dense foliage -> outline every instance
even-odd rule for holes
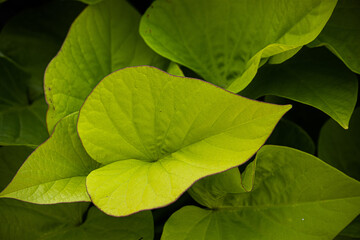
[[[360,0],[267,0],[157,0],[153,1],[99,0],[58,0],[21,3],[16,0],[0,1],[1,29],[0,38],[0,239],[127,239],[131,240],[240,239],[343,240],[360,239],[360,109],[357,105],[360,68]]]

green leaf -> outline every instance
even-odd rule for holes
[[[286,146],[298,149],[306,152],[311,154],[315,154],[315,145],[312,139],[305,130],[293,122],[289,120],[281,119],[280,121],[267,141],[266,144]]]
[[[360,38],[360,2],[357,0],[340,0],[337,5],[330,19],[321,33],[309,46],[313,47],[318,46],[325,46],[333,52],[337,56],[354,72],[360,74],[360,44],[359,46]]]
[[[320,49],[304,49],[293,58],[285,63],[278,65],[270,65],[262,67],[252,83],[243,91],[239,94],[252,98],[256,98],[266,95],[275,95],[291,99],[314,107],[319,109],[327,114],[339,123],[342,127],[347,128],[352,113],[356,105],[358,90],[358,81],[355,75],[346,68],[340,61],[324,48]]]
[[[335,239],[336,240],[349,240],[360,239],[360,214],[356,219],[343,230]]]
[[[62,118],[69,114],[79,110],[85,99],[92,90],[102,78],[114,71],[128,66],[147,65],[157,66],[163,68],[167,66],[168,61],[155,54],[143,41],[138,33],[138,27],[141,15],[124,0],[108,0],[94,5],[88,6],[74,22],[60,51],[56,57],[52,60],[47,69],[45,76],[45,88],[46,98],[49,105],[47,116],[48,129],[51,131],[56,123]]]
[[[13,199],[0,199],[0,208],[1,222],[7,224],[0,224],[0,239],[16,239],[27,240],[40,239],[44,240],[65,239],[87,240],[96,239],[125,239],[134,240],[143,239],[149,240],[153,239],[153,221],[151,212],[144,212],[125,218],[117,218],[108,216],[103,213],[94,207],[89,207],[89,203],[79,203],[48,205],[40,205],[23,202]],[[33,149],[22,147],[1,147],[0,152],[0,191],[8,184],[20,166]]]
[[[30,75],[26,82],[29,88],[29,97],[32,101],[37,99],[43,95],[43,81],[45,69],[50,60],[55,56],[61,45],[72,22],[82,9],[84,5],[78,2],[64,1],[53,1],[42,6],[29,9],[16,16],[9,20],[2,30],[0,36],[0,51],[14,62]]]
[[[85,178],[91,171],[99,166],[96,162],[89,157],[83,148],[76,131],[76,123],[78,114],[74,113],[63,119],[57,126],[52,136],[44,143],[33,152],[22,166],[10,184],[0,195],[2,197],[13,198],[35,203],[47,204],[63,202],[90,201],[89,197],[86,191]]]
[[[33,149],[27,147],[21,146],[12,146],[8,147],[1,147],[0,150],[0,167],[1,165],[0,172],[0,191],[2,191],[7,185],[20,167],[33,150]]]
[[[168,73],[176,76],[180,76],[184,77],[185,76],[179,65],[173,62],[170,62],[169,67],[168,65],[167,71]]]
[[[46,102],[42,99],[36,100],[35,102],[31,103],[28,98],[28,90],[25,84],[25,81],[28,77],[28,75],[14,64],[3,57],[0,57],[0,145],[23,145],[32,147],[36,147],[49,137],[48,136],[45,120],[46,116]]]
[[[241,164],[251,157],[263,144],[283,114],[289,110],[290,106],[281,106],[249,100],[233,94],[200,80],[170,75],[155,68],[144,66],[123,69],[108,76],[98,85],[87,99],[80,111],[78,126],[79,135],[86,150],[92,158],[106,166],[91,172],[87,178],[87,189],[94,204],[109,215],[124,216],[141,210],[161,207],[175,201],[193,182],[205,176],[226,170]]]
[[[266,61],[270,64],[280,64],[294,56],[297,53],[302,49],[302,46],[300,46],[300,47],[289,50],[286,51],[279,54],[273,56],[268,59],[270,60]],[[262,64],[259,65],[262,66]]]
[[[91,207],[87,215],[86,221],[79,226],[65,228],[60,231],[50,234],[43,238],[45,240],[65,240],[63,239],[72,240],[97,240],[101,239],[112,240],[122,239],[131,240],[153,240],[154,232],[153,219],[151,211],[147,211],[135,214],[131,216],[120,218],[108,216],[95,207]]]
[[[91,4],[95,4],[100,2],[104,0],[77,0],[82,2],[83,2],[83,3],[91,5]]]
[[[354,112],[350,122],[349,129],[345,130],[341,128],[332,120],[327,121],[322,128],[319,135],[318,152],[319,157],[329,164],[342,171],[352,177],[360,181],[360,148],[359,150],[360,142],[360,108],[357,108]]]
[[[323,1],[319,0],[304,0],[300,2],[291,2],[283,0],[268,0],[265,8],[262,0],[196,0],[156,0],[143,16],[140,26],[140,33],[148,45],[162,56],[191,69],[208,81],[233,92],[239,92],[247,86],[256,74],[261,58],[268,58],[286,51],[296,49],[314,40],[324,27],[336,4],[336,0]]]
[[[246,192],[245,182],[240,181],[240,170],[236,167],[229,170],[213,175],[209,176],[205,178],[207,180],[201,180],[193,185],[188,191],[192,198],[196,200],[200,204],[211,208],[215,208],[222,205],[224,200],[229,193],[239,193]]]
[[[203,209],[193,206],[187,206],[173,214],[165,225],[162,240],[199,239],[215,240],[226,239],[239,239],[239,235],[244,239],[259,239],[280,240],[284,239],[301,240],[305,239],[310,240],[333,239],[337,233],[360,213],[360,183],[335,169],[313,156],[297,150],[285,147],[271,146],[265,146],[257,153],[255,180],[253,188],[250,192],[242,193],[228,193],[224,199],[222,204],[215,209]],[[207,186],[211,186],[207,177],[195,184],[203,184],[207,182]],[[250,173],[247,177],[253,177]]]

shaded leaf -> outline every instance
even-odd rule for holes
[[[100,2],[104,0],[77,0],[80,1],[86,4],[95,4]]]
[[[251,82],[257,71],[261,58],[267,58],[302,46],[314,40],[324,27],[336,4],[336,0],[325,1],[319,0],[307,0],[299,2],[294,2],[274,0],[266,2],[265,8],[262,1],[246,0],[199,0],[195,1],[189,0],[156,0],[143,16],[140,26],[140,33],[147,44],[159,54],[173,61],[189,68],[202,76],[205,80],[236,93],[242,90]]]
[[[79,110],[85,99],[99,81],[107,75],[114,71],[124,67],[142,65],[151,65],[161,67],[166,67],[168,62],[153,52],[145,44],[138,33],[138,26],[140,19],[140,14],[134,9],[124,0],[108,0],[98,4],[92,5],[87,7],[74,22],[64,43],[59,53],[51,62],[46,70],[45,79],[45,88],[46,98],[49,105],[47,116],[48,129],[51,131],[56,123],[62,118],[69,114]]]
[[[35,147],[43,142],[48,136],[46,128],[45,117],[47,105],[43,99],[36,100],[35,102],[30,102],[28,96],[28,91],[25,82],[28,77],[28,75],[14,64],[3,57],[0,57],[0,145],[23,145],[33,147]]]
[[[0,197],[5,197],[18,199],[29,202],[47,204],[63,202],[90,201],[85,185],[85,178],[92,170],[98,167],[98,164],[87,155],[78,137],[76,129],[77,112],[61,120],[57,126],[52,136],[44,143],[33,152],[22,166],[10,184],[0,195]]]
[[[229,193],[225,195],[221,204],[217,208],[203,209],[192,206],[186,206],[171,216],[165,226],[162,240],[169,239],[173,240],[184,239],[239,239],[239,235],[245,239],[272,239],[276,240],[287,239],[307,239],[311,240],[332,239],[354,218],[360,213],[360,183],[328,165],[315,157],[300,151],[285,147],[271,146],[265,146],[257,153],[255,179],[253,188],[250,192],[242,193]],[[211,186],[207,177],[195,184]],[[247,178],[254,177],[248,173]],[[213,191],[210,187],[208,191]]]
[[[119,216],[128,215],[141,210],[162,207],[174,201],[195,181],[205,176],[226,170],[243,163],[251,157],[265,141],[282,115],[290,109],[289,105],[281,106],[249,100],[233,94],[200,80],[170,75],[155,68],[143,66],[123,69],[108,76],[98,85],[87,99],[80,111],[78,126],[79,135],[86,150],[92,158],[106,166],[91,172],[87,178],[87,189],[94,204],[108,214]]]
[[[280,65],[270,65],[262,67],[252,83],[243,91],[239,94],[252,98],[256,98],[266,95],[274,95],[287,98],[316,107],[327,114],[339,123],[342,127],[347,128],[352,113],[356,105],[358,90],[358,81],[355,75],[351,72],[335,57],[325,49],[304,49],[290,60]]]
[[[52,2],[39,7],[32,8],[25,11],[9,20],[2,30],[0,36],[0,51],[28,73],[29,77],[26,81],[29,91],[29,97],[32,101],[42,96],[43,92],[43,81],[45,69],[50,60],[55,56],[63,41],[70,25],[83,8],[83,4],[77,2],[65,1],[52,1]]]
[[[360,2],[357,0],[339,0],[331,17],[323,30],[320,34],[309,46],[313,47],[318,46],[325,46],[341,59],[353,72],[360,74],[360,44],[359,46],[360,38]]]
[[[342,171],[355,179],[360,180],[360,148],[359,150],[360,142],[360,108],[356,108],[350,122],[349,129],[345,130],[341,128],[332,120],[327,121],[322,128],[320,132],[318,147],[318,153],[319,157],[329,164]]]
[[[1,217],[0,232],[0,239],[19,239],[23,240],[44,239],[85,239],[126,239],[133,240],[144,239],[148,240],[153,239],[153,222],[151,212],[145,212],[125,218],[118,218],[107,216],[94,207],[89,208],[89,203],[79,203],[48,205],[40,205],[23,202],[13,199],[0,199],[0,213]],[[0,191],[7,185],[15,174],[19,167],[24,161],[32,149],[24,147],[2,147],[0,150]]]
[[[315,154],[315,145],[312,139],[305,130],[304,130],[299,126],[293,122],[289,120],[281,119],[280,121],[265,144],[286,146],[298,149],[311,154]]]

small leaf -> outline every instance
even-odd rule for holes
[[[324,48],[322,49],[304,49],[293,58],[285,63],[278,65],[271,65],[262,67],[252,83],[243,91],[239,94],[252,98],[256,98],[266,95],[275,95],[291,99],[317,108],[324,112],[338,122],[342,127],[347,128],[352,113],[356,105],[358,90],[358,81],[355,75],[351,72],[335,57]]]
[[[265,8],[262,0],[196,0],[158,0],[144,13],[140,26],[140,33],[147,44],[159,54],[173,61],[191,69],[208,81],[236,93],[242,90],[251,82],[257,71],[261,58],[267,58],[287,51],[296,49],[314,40],[324,27],[336,4],[336,0],[303,0],[299,2],[291,2],[283,0],[267,0]],[[288,58],[283,55],[282,61]]]
[[[22,166],[10,184],[0,195],[2,197],[13,198],[35,203],[47,204],[63,202],[90,201],[89,197],[86,192],[85,181],[86,176],[94,169],[98,167],[97,163],[89,157],[83,148],[77,134],[76,128],[77,112],[61,120],[57,126],[52,136],[44,143],[33,152]]]
[[[356,0],[339,0],[331,17],[323,30],[320,34],[309,46],[313,47],[318,46],[325,46],[329,49],[343,61],[349,69],[358,74],[360,74],[360,44],[359,46],[360,38],[360,1]]]
[[[29,75],[20,69],[13,63],[3,57],[0,57],[0,145],[23,145],[31,147],[36,147],[49,137],[46,128],[45,118],[47,106],[43,99],[39,99],[32,103],[28,100],[28,90],[25,83]]]
[[[311,154],[315,154],[315,144],[312,139],[305,130],[293,122],[289,120],[281,119],[280,121],[265,144],[286,146],[298,149]]]
[[[109,214],[119,216],[128,215],[138,211],[161,207],[173,202],[194,182],[202,177],[226,170],[243,163],[251,157],[266,140],[283,114],[289,110],[291,106],[281,106],[249,100],[233,94],[200,80],[170,75],[155,68],[143,66],[123,69],[108,76],[98,85],[87,99],[80,112],[78,126],[79,135],[86,150],[92,158],[106,166],[91,172],[87,179],[87,188],[92,200],[100,209]]]
[[[335,169],[313,156],[287,147],[265,146],[257,153],[255,179],[253,188],[250,192],[242,193],[228,193],[222,202],[223,204],[214,209],[203,209],[193,206],[187,206],[174,213],[165,225],[162,240],[200,239],[215,240],[225,239],[232,240],[239,239],[239,235],[244,239],[259,239],[280,240],[284,239],[301,240],[305,239],[309,240],[332,239],[354,218],[360,213],[360,183]],[[205,178],[194,185],[211,186],[209,178]],[[213,193],[211,188],[207,190]]]
[[[51,62],[46,70],[45,79],[45,88],[46,98],[49,105],[47,116],[47,120],[48,128],[50,132],[58,121],[62,118],[70,114],[79,110],[85,99],[92,90],[102,78],[114,71],[128,66],[147,65],[157,66],[162,68],[167,66],[168,61],[155,54],[150,48],[148,48],[139,35],[138,30],[138,26],[140,19],[140,14],[134,9],[124,0],[108,0],[94,5],[88,6],[74,22],[62,47],[59,53]]]

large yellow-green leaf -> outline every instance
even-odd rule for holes
[[[267,58],[291,50],[296,49],[314,40],[324,27],[336,4],[336,0],[304,0],[300,1],[272,0],[246,0],[156,0],[143,16],[140,27],[140,33],[148,45],[161,55],[173,61],[190,68],[202,76],[205,80],[234,92],[238,92],[247,86],[256,74],[261,58]],[[283,54],[281,62],[287,58]]]
[[[281,106],[253,101],[233,94],[200,80],[170,75],[153,67],[142,66],[123,69],[108,76],[98,85],[87,99],[80,111],[78,126],[79,136],[86,150],[91,157],[105,166],[91,172],[87,178],[87,188],[93,203],[108,214],[120,216],[128,215],[141,210],[161,207],[175,201],[193,182],[205,176],[226,170],[241,164],[250,158],[264,143],[283,114],[289,110],[290,106]]]
[[[326,48],[312,49],[304,49],[293,58],[282,64],[265,66],[260,69],[258,74],[249,86],[239,94],[252,98],[256,98],[266,95],[274,95],[284,97],[312,106],[319,109],[327,114],[339,123],[342,127],[347,128],[352,113],[356,104],[358,92],[358,80],[355,74],[348,70],[344,64],[334,56]]]
[[[142,65],[149,65],[163,67],[168,62],[149,49],[138,34],[138,26],[140,19],[140,14],[134,9],[124,0],[108,0],[94,5],[88,6],[74,22],[62,47],[59,53],[51,62],[46,70],[45,79],[45,88],[46,98],[49,105],[47,116],[48,129],[51,131],[56,123],[62,118],[69,114],[79,110],[85,99],[99,81],[107,75],[114,71],[124,67]]]
[[[242,182],[251,180],[255,178],[252,188],[242,192],[230,192],[218,194],[209,187],[215,184],[221,189],[221,181],[215,181],[217,175],[202,179],[194,185],[192,191],[197,191],[197,197],[208,199],[209,193],[217,196],[221,201],[213,202],[204,209],[193,206],[187,206],[174,213],[165,225],[162,240],[203,239],[211,240],[234,239],[242,239],[253,240],[257,239],[278,240],[286,239],[297,240],[325,240],[332,239],[354,218],[360,213],[360,183],[311,155],[291,148],[272,146],[265,146],[259,151],[255,162],[249,165],[251,173],[256,164],[255,174],[248,174],[242,178]],[[223,183],[228,184],[228,180]]]
[[[39,99],[33,102],[30,101],[26,84],[26,79],[30,76],[20,69],[12,62],[5,58],[0,56],[0,145],[23,145],[33,147],[35,147],[42,143],[48,136],[45,120],[46,106],[44,99]]]
[[[83,148],[76,131],[77,113],[73,113],[59,122],[52,136],[32,153],[19,170],[14,178],[5,190],[1,192],[0,197],[14,198],[29,202],[47,204],[63,202],[90,201],[85,185],[85,177],[94,169],[100,165],[89,157]]]
[[[323,30],[317,38],[309,46],[325,46],[341,59],[353,72],[360,74],[360,35],[360,1],[356,0],[339,0],[339,1],[331,17]]]
[[[95,207],[89,207],[89,203],[79,203],[48,205],[40,205],[23,202],[13,199],[0,199],[0,213],[1,217],[0,232],[0,239],[8,240],[12,239],[17,240],[51,239],[84,240],[110,239],[149,240],[153,240],[153,220],[150,212],[144,212],[125,218],[117,218],[108,216],[101,212]],[[11,180],[32,149],[24,147],[2,147],[0,150],[0,190],[2,190]]]

